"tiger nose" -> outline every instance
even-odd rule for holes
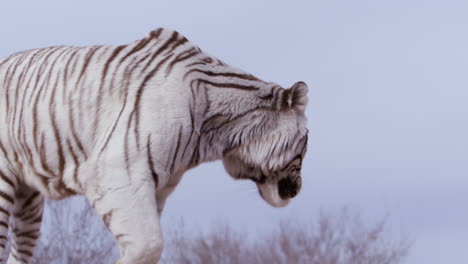
[[[299,177],[294,178],[296,179],[292,179],[289,177],[283,179],[278,182],[278,190],[279,196],[283,199],[289,199],[294,197],[297,195],[301,188],[301,178]]]

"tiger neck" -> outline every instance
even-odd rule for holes
[[[253,82],[249,85],[244,83],[233,83],[232,79],[228,79],[221,85],[213,85],[214,81],[203,81],[197,85],[199,101],[204,101],[206,104],[197,104],[198,108],[196,111],[198,118],[195,122],[197,124],[196,129],[199,136],[190,165],[192,167],[204,162],[223,159],[224,155],[242,144],[246,144],[274,129],[278,122],[278,116],[273,113],[275,103],[272,96],[259,96],[259,95],[272,93],[272,88],[278,85],[261,82]],[[226,93],[233,93],[233,96],[226,96]]]

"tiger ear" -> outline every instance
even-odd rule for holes
[[[302,82],[296,82],[289,90],[289,96],[288,100],[289,108],[293,108],[296,112],[304,113],[305,110],[307,105],[308,99],[307,93],[308,91],[308,87],[306,83]]]

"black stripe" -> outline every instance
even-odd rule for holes
[[[228,88],[244,90],[248,91],[252,91],[259,90],[259,88],[255,86],[247,85],[243,85],[235,83],[217,83],[202,79],[197,80],[201,83],[210,85],[211,86],[221,88]]]
[[[69,106],[68,108],[69,122],[73,138],[80,151],[85,158],[86,160],[87,156],[87,155],[84,149],[80,140],[77,135],[75,126],[75,122],[74,107],[73,103],[75,100],[75,94],[72,92],[76,91],[80,92],[80,91],[84,90],[84,88],[80,89],[79,90],[77,86],[79,81],[77,81],[74,87],[72,87],[69,83],[70,88],[74,89],[69,89],[68,102]],[[75,54],[74,57],[75,59],[71,70],[73,75],[76,73],[76,70],[80,55],[82,52]],[[80,114],[82,98],[81,93],[80,93],[78,97],[79,99],[78,106],[77,108]],[[82,116],[80,115],[79,114],[78,119]],[[86,55],[87,56],[89,55],[89,51]]]
[[[24,106],[24,102],[27,94],[28,89],[34,74],[37,70],[37,67],[34,68],[32,72],[30,72],[31,67],[34,60],[38,55],[42,56],[42,52],[36,51],[32,55],[27,64],[23,70],[18,81],[18,85],[16,91],[18,93],[20,89],[19,88],[21,85],[23,88],[23,93],[22,102],[20,106],[16,105],[15,110],[17,107],[21,107],[19,113],[20,111],[20,116],[19,120],[21,120],[22,108]],[[27,77],[25,76],[29,76],[28,83],[27,81],[26,85],[22,85],[24,80]]]
[[[96,109],[95,116],[93,124],[93,131],[97,131],[97,129],[100,119],[101,106],[102,102],[103,92],[105,81],[110,65],[116,58],[121,51],[127,46],[124,45],[120,45],[122,46],[117,46],[113,51],[111,55],[106,62],[103,69],[101,76],[101,82],[98,90],[96,102]]]
[[[181,156],[181,160],[183,160],[187,149],[189,146],[191,142],[193,134],[194,134],[194,119],[193,112],[194,110],[192,109],[193,105],[194,98],[193,97],[193,91],[194,90],[190,89],[192,95],[192,99],[189,103],[189,111],[191,123],[191,133],[189,138],[183,151]]]
[[[131,113],[128,121],[126,130],[125,134],[124,143],[124,153],[126,168],[128,174],[130,177],[130,173],[129,148],[129,133],[131,126],[132,121],[133,123],[134,117]]]
[[[13,54],[4,59],[0,62],[0,67],[1,67],[6,64],[12,59],[16,57],[17,54]]]
[[[69,101],[69,107],[67,107],[68,109],[68,116],[72,137],[80,152],[81,152],[85,159],[87,159],[87,155],[86,151],[85,151],[81,141],[78,136],[76,131],[74,113],[74,108],[72,104],[72,100],[70,98]]]
[[[177,156],[179,149],[181,141],[182,133],[182,126],[180,126],[179,129],[178,138],[175,152],[173,157],[171,166],[170,171],[172,175],[174,168],[176,160],[177,160]]]
[[[1,142],[0,140],[0,149],[2,152],[4,156],[4,158],[7,158],[7,154],[5,148]]]
[[[23,203],[22,207],[23,211],[25,209],[32,204],[35,198],[39,197],[39,192],[35,192]]]
[[[39,149],[39,154],[40,162],[43,170],[44,169],[49,175],[50,178],[54,174],[50,168],[49,167],[47,163],[46,153],[45,148],[44,141],[44,135],[45,134],[41,133],[41,141]]]
[[[14,213],[14,217],[20,219],[22,220],[20,221],[26,222],[31,219],[35,217],[38,218],[42,219],[43,204],[42,201],[34,205],[34,207],[30,208],[25,207]]]
[[[273,110],[278,110],[280,109],[281,101],[281,95],[284,90],[285,89],[281,88],[275,90],[273,96],[274,100],[273,100],[271,105]]]
[[[39,94],[41,90],[37,87],[42,79],[45,69],[50,66],[49,59],[53,54],[61,49],[61,48],[56,47],[58,48],[50,49],[46,50],[41,53],[46,54],[44,58],[40,57],[40,65],[36,75],[36,78],[34,82],[33,92],[31,94],[28,100],[28,104],[32,104],[32,100],[36,98],[35,95]],[[46,76],[46,78],[50,77],[51,73],[50,69],[48,73]],[[44,87],[45,80],[44,83],[39,87]]]
[[[26,53],[23,53],[19,60],[17,65],[15,65],[15,69],[12,71],[14,72],[12,76],[16,81],[16,83],[15,96],[13,97],[11,118],[14,128],[16,113],[21,105],[19,104],[18,104],[20,88],[24,77],[29,68],[28,69],[27,65],[23,66],[23,63],[29,55],[29,52],[24,52]],[[13,76],[15,72],[18,67],[22,68],[20,72],[18,77]],[[11,82],[7,85],[11,87]],[[7,105],[7,110],[8,108],[8,103]],[[8,96],[7,99],[9,99]]]
[[[58,170],[59,176],[61,179],[63,175],[65,159],[63,150],[62,145],[62,140],[57,123],[56,116],[56,109],[52,108],[56,106],[55,102],[54,104],[56,91],[57,89],[58,79],[56,79],[56,81],[53,87],[52,93],[49,100],[49,115],[53,132],[57,146],[58,164]]]
[[[285,170],[290,169],[288,168],[294,161],[298,160],[302,160],[303,158],[301,154],[296,155],[290,162],[288,162],[282,169],[278,170],[281,172],[287,171]]]
[[[22,53],[18,55],[17,61],[8,68],[8,73],[10,72],[10,68],[13,68],[13,72],[10,74],[12,75],[7,78],[6,78],[8,82],[5,86],[6,107],[6,109],[10,109],[10,98],[9,93],[12,80],[18,78],[14,78],[17,70],[21,65],[24,59],[27,55],[27,53]],[[10,114],[8,111],[8,115]]]
[[[175,49],[188,41],[185,37],[181,36],[183,37],[180,39],[173,45],[171,49],[166,52],[165,51],[165,55],[167,55],[175,50]]]
[[[259,106],[250,110],[248,110],[234,117],[229,117],[224,115],[218,114],[216,114],[209,118],[204,121],[201,127],[200,131],[205,134],[206,133],[219,129],[226,125],[234,122],[240,119],[253,112],[258,111],[269,111],[270,109],[266,107]]]
[[[127,104],[128,93],[130,82],[131,73],[132,73],[137,65],[133,66],[131,69],[132,65],[133,64],[129,64],[126,68],[125,71],[124,76],[125,84],[124,82],[123,86],[125,89],[124,94],[124,98],[122,107],[116,120],[114,123],[112,128],[109,134],[106,139],[105,143],[103,145],[100,150],[100,154],[98,155],[101,155],[107,146],[118,124],[124,110]],[[127,134],[128,132],[128,126],[127,128]]]
[[[75,48],[70,48],[70,49],[72,52],[72,54],[70,54],[68,59],[64,69],[63,70],[63,88],[62,99],[65,104],[66,101],[66,93],[68,85],[69,70],[71,61],[76,58],[76,55],[79,50]]]
[[[7,230],[8,228],[9,227],[7,222],[3,221],[0,220],[0,226],[2,226],[6,228]]]
[[[233,78],[237,78],[245,80],[256,81],[260,81],[259,79],[254,76],[250,74],[243,74],[228,72],[215,72],[198,69],[193,69],[185,73],[183,79],[184,79],[189,75],[196,72],[204,74],[211,77],[218,77],[218,76],[222,77]]]
[[[0,212],[4,214],[8,217],[10,216],[10,212],[4,208],[2,207],[0,207]]]
[[[28,224],[33,225],[33,224],[37,224],[42,222],[42,210],[37,210],[40,211],[35,213],[36,214],[27,215],[29,216],[24,216],[21,218],[23,222],[28,222]]]
[[[154,39],[157,39],[160,35],[162,31],[162,28],[160,28],[150,33],[150,36],[147,38],[145,38],[137,43],[137,44],[133,49],[120,59],[120,64],[126,59],[133,54],[143,49],[149,43]]]
[[[34,240],[34,242],[28,241],[15,241],[15,244],[20,247],[29,247],[34,248],[36,244]]]
[[[14,202],[13,198],[9,195],[2,191],[0,191],[0,197],[4,198],[6,200],[12,204],[14,203]]]
[[[218,127],[220,122],[221,123],[223,124],[230,121],[231,120],[229,116],[224,114],[218,113],[217,113],[204,120],[201,126],[200,131],[203,134],[210,131],[215,129],[215,127]]]
[[[166,70],[166,76],[168,76],[172,70],[175,65],[176,64],[183,61],[195,56],[201,52],[197,49],[198,48],[193,47],[192,48],[179,54],[174,60],[170,62]]]
[[[145,72],[146,70],[157,56],[160,54],[166,49],[168,48],[170,44],[177,40],[178,34],[177,32],[173,32],[173,33],[169,39],[153,54],[149,61],[144,67],[141,72]]]
[[[200,146],[200,137],[197,137],[197,141],[195,145],[193,154],[192,155],[190,162],[190,166],[193,166],[191,167],[198,165],[200,158],[199,148]]]
[[[6,174],[4,174],[0,169],[0,178],[5,182],[10,185],[13,189],[15,189],[15,185],[13,181],[6,176]]]
[[[44,90],[48,89],[44,87],[48,87],[52,75],[53,69],[53,67],[58,59],[66,50],[62,50],[57,56],[51,64],[45,79],[39,90],[35,96],[35,100],[33,104],[33,136],[34,146],[38,149],[37,138],[39,134],[37,130],[38,130],[38,113],[37,108],[40,97]],[[54,50],[52,53],[56,52]]]
[[[154,163],[153,158],[151,152],[151,139],[149,134],[147,137],[147,146],[146,144],[147,149],[147,153],[148,165],[150,169],[153,179],[154,179],[155,187],[156,188],[158,187],[159,179],[159,177],[157,173],[155,172],[154,167]]]
[[[73,149],[69,140],[67,138],[67,143],[69,150],[70,154],[71,154],[74,165],[73,179],[74,183],[78,183],[78,158]]]
[[[189,68],[193,66],[200,65],[205,65],[209,64],[209,63],[202,61],[196,61],[198,62],[194,62],[190,64],[186,65],[186,68]]]
[[[22,255],[27,255],[25,256],[31,257],[33,255],[32,252],[27,250],[22,249],[20,250],[19,250],[16,252]]]
[[[26,143],[24,144],[26,137],[25,133],[23,115],[24,111],[23,110],[26,105],[25,103],[27,96],[28,91],[32,89],[31,96],[34,92],[34,88],[30,88],[30,84],[34,76],[38,69],[36,66],[32,72],[30,72],[30,68],[34,59],[39,55],[43,54],[40,52],[35,52],[31,57],[28,63],[27,68],[22,72],[29,76],[29,78],[26,84],[22,85],[23,89],[23,95],[21,101],[21,103],[16,105],[15,110],[19,108],[19,115],[16,119],[17,123],[16,125],[17,129],[16,134],[18,138],[22,138],[23,139],[22,143],[20,140],[19,144],[22,150],[27,156],[28,159],[31,160],[33,159],[31,150]],[[18,81],[18,85],[17,90],[20,90],[19,86],[21,81]],[[61,56],[64,53],[60,53]],[[13,114],[14,116],[17,114]]]
[[[124,104],[123,105],[115,122],[114,123],[112,128],[109,134],[106,139],[105,143],[103,145],[100,150],[100,154],[104,151],[110,141],[111,138],[115,130],[125,108],[127,101],[128,100],[124,100]]]
[[[36,239],[39,237],[39,230],[32,230],[28,231],[25,231],[18,233],[15,232],[16,237],[23,237],[35,240]]]
[[[261,99],[264,100],[272,100],[274,97],[275,92],[277,88],[280,88],[276,86],[274,86],[273,88],[272,86],[270,93],[266,95],[257,97]]]
[[[80,58],[80,55],[83,53],[79,51],[81,51],[84,49],[77,49],[77,54],[73,56],[74,60],[73,59],[73,64],[71,68],[71,74],[74,75],[75,75],[77,68],[78,63]]]
[[[94,46],[89,49],[85,56],[83,65],[81,67],[81,71],[79,76],[76,82],[74,87],[76,91],[78,94],[77,99],[78,97],[78,117],[79,123],[83,123],[83,108],[85,104],[82,102],[86,100],[86,99],[84,95],[86,91],[90,94],[93,92],[89,90],[88,86],[83,85],[79,86],[80,83],[83,79],[88,68],[88,66],[91,62],[91,61],[99,49],[104,48],[106,47],[104,46]]]
[[[157,73],[162,65],[170,58],[172,57],[172,55],[168,55],[165,59],[161,60],[155,68],[147,75],[145,77],[142,83],[137,91],[135,101],[131,115],[135,115],[135,122],[134,131],[136,138],[137,149],[138,147],[139,149],[139,130],[138,132],[139,127],[140,107],[141,107],[140,103],[142,95],[148,81],[154,77]]]
[[[93,48],[92,46],[86,55],[84,63],[81,69],[80,75],[79,76],[76,82],[75,86],[79,86],[78,85],[84,75],[85,71],[86,71],[89,64],[92,58],[98,49],[102,47],[103,46],[94,46]]]

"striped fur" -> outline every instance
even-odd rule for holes
[[[160,257],[162,246],[159,218],[166,199],[178,183],[184,172],[204,162],[222,159],[228,173],[236,179],[249,178],[257,183],[261,197],[274,206],[283,206],[299,192],[301,184],[300,167],[306,150],[307,134],[304,112],[307,102],[307,86],[301,81],[288,90],[232,67],[205,53],[177,32],[166,29],[157,29],[142,39],[126,45],[117,46],[53,47],[20,52],[0,61],[0,200],[0,248],[4,248],[10,217],[13,234],[13,246],[8,263],[28,263],[32,257],[41,222],[43,198],[60,199],[76,194],[85,195],[119,242],[121,257],[118,263],[152,263]]]

